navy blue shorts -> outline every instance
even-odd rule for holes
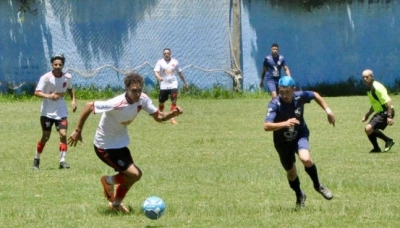
[[[274,144],[275,148],[279,155],[280,161],[284,169],[288,171],[288,170],[292,169],[293,165],[296,161],[295,157],[295,153],[296,155],[300,149],[305,149],[309,151],[310,151],[308,136],[303,136],[305,137],[300,137],[290,142],[274,142]]]
[[[265,81],[264,82],[264,89],[267,91],[271,92],[275,91],[275,92],[279,93],[278,86],[278,84],[279,78],[276,79],[276,81],[273,77],[272,79],[268,79]]]

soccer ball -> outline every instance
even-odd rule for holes
[[[144,212],[145,216],[149,218],[150,219],[155,220],[159,218],[163,215],[165,209],[165,205],[164,201],[160,198],[156,196],[151,196],[144,201],[142,205],[142,211]]]

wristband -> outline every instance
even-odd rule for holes
[[[388,115],[387,118],[391,118],[392,120],[392,115]]]
[[[327,114],[331,114],[332,112],[330,108],[328,107],[326,108],[325,109],[325,110]]]

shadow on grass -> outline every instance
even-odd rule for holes
[[[97,207],[97,211],[101,214],[112,216],[126,216],[135,215],[139,215],[143,214],[139,211],[134,210],[131,206],[128,205],[129,210],[130,212],[128,213],[120,212],[112,210],[109,208],[108,208],[107,204],[104,204],[104,206],[99,206]]]

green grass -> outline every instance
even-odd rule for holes
[[[360,122],[363,115],[368,109],[367,97],[353,97],[325,98],[338,119],[335,129],[327,123],[325,112],[314,102],[306,106],[306,119],[311,132],[310,142],[313,158],[317,165],[321,181],[334,192],[334,200],[327,201],[314,191],[310,180],[298,161],[297,164],[302,187],[307,195],[306,208],[300,211],[294,211],[295,197],[286,180],[285,174],[272,143],[272,132],[263,132],[263,123],[269,98],[215,99],[179,99],[178,104],[184,108],[184,114],[178,118],[179,124],[157,123],[143,112],[129,127],[131,142],[130,147],[135,161],[143,171],[143,177],[127,195],[125,202],[132,210],[132,214],[124,215],[111,213],[106,209],[107,201],[103,198],[100,177],[114,172],[97,158],[93,150],[92,140],[100,115],[90,115],[83,132],[84,144],[68,150],[67,160],[72,168],[68,170],[58,170],[58,134],[54,131],[42,155],[40,171],[32,171],[32,163],[36,144],[40,136],[39,117],[40,99],[0,103],[2,150],[0,154],[2,181],[0,187],[0,218],[2,227],[400,227],[399,189],[400,135],[397,124],[384,131],[398,142],[389,153],[369,154],[371,146],[363,130],[365,123]],[[152,195],[160,196],[166,202],[166,211],[161,219],[154,221],[147,219],[140,211],[141,204],[145,198]],[[84,102],[78,99],[78,112],[69,114],[70,129],[74,128]],[[394,105],[400,104],[400,96],[392,96]]]

